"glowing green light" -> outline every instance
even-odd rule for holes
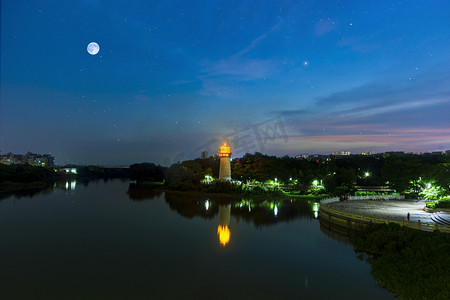
[[[319,210],[319,203],[315,202],[317,203],[314,203],[313,207],[313,211],[316,212],[320,211]]]

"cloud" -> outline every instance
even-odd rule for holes
[[[292,144],[285,149],[298,147],[297,152],[301,150],[313,152],[324,151],[328,149],[353,151],[358,150],[364,150],[387,151],[395,149],[406,151],[430,151],[450,148],[450,119],[447,114],[450,109],[450,79],[448,75],[448,68],[450,64],[446,62],[419,73],[409,80],[404,74],[394,74],[383,77],[378,80],[346,90],[315,98],[314,105],[304,108],[297,108],[277,112],[284,118],[290,119],[287,125]]]
[[[449,101],[449,99],[441,98],[439,99],[429,99],[398,103],[390,103],[382,106],[376,105],[368,106],[364,107],[340,112],[340,115],[346,117],[350,117],[354,116],[359,118],[364,117],[383,114],[390,113],[388,114],[396,113],[400,111],[403,112],[407,110],[416,109],[423,107],[427,107],[442,103],[445,103]]]
[[[276,69],[275,64],[271,60],[253,59],[243,59],[239,57],[235,57],[237,58],[232,58],[218,61],[207,65],[203,70],[206,75],[201,77],[206,78],[215,78],[223,76],[226,77],[231,77],[236,80],[242,81],[246,81],[258,79],[273,75],[273,73]]]
[[[284,23],[281,20],[265,32],[251,41],[246,47],[234,54],[226,58],[215,61],[202,61],[201,75],[198,78],[203,82],[204,88],[202,94],[211,95],[209,94],[223,95],[224,86],[240,82],[251,81],[268,77],[278,73],[278,65],[271,59],[266,59],[249,57],[249,53],[263,42],[271,33],[275,31]],[[210,88],[215,86],[220,88]]]
[[[329,107],[340,106],[344,104],[361,105],[366,103],[375,101],[379,101],[387,97],[391,97],[398,94],[398,88],[396,91],[393,86],[388,83],[372,82],[348,90],[336,92],[330,94],[326,96],[319,97],[315,99],[316,106],[324,106]]]
[[[325,19],[320,19],[316,24],[314,29],[314,33],[315,35],[320,37],[323,36],[332,31],[337,27],[336,21],[333,20],[329,18]]]
[[[246,47],[234,55],[232,56],[235,57],[240,57],[252,50],[254,48],[258,46],[263,40],[267,38],[268,35],[278,29],[283,23],[283,22],[280,18],[280,21],[269,29],[269,30],[264,33],[256,38]]]
[[[304,152],[313,153],[328,153],[341,150],[350,151],[354,153],[365,151],[376,151],[380,152],[398,150],[409,152],[416,152],[421,151],[423,152],[450,149],[450,130],[445,129],[437,131],[433,129],[413,128],[394,129],[389,133],[385,132],[381,132],[369,134],[357,134],[307,135],[289,135],[289,144],[285,145],[277,145],[283,147],[284,151],[292,153],[300,153]]]
[[[277,111],[273,111],[272,114],[285,116],[286,117],[304,116],[306,115],[308,116],[312,114],[315,114],[316,112],[310,110],[304,109],[299,109],[297,110],[291,110]]]
[[[450,60],[420,72],[418,71],[413,75],[409,72],[400,72],[397,70],[390,70],[389,74],[381,75],[379,80],[370,82],[344,91],[335,92],[328,95],[316,98],[315,101],[316,106],[324,107],[341,107],[344,105],[350,105],[357,107],[386,104],[399,103],[403,102],[408,103],[421,101],[423,102],[429,100],[434,101],[443,97],[447,99],[450,94],[450,79],[448,71],[450,67]]]
[[[383,43],[385,44],[383,44],[379,42],[374,42],[372,41],[374,37],[372,36],[369,37],[363,36],[359,37],[347,37],[343,38],[338,42],[338,46],[349,47],[354,51],[356,52],[367,53],[375,51],[379,49],[387,46],[387,44],[392,43],[394,42]]]

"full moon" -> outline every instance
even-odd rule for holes
[[[95,42],[92,42],[88,44],[87,48],[87,52],[92,55],[96,55],[99,51],[100,49],[99,45]]]

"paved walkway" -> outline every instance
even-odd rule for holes
[[[430,213],[423,210],[425,206],[425,200],[349,200],[351,201],[339,202],[334,202],[327,204],[330,208],[339,209],[358,214],[380,218],[387,218],[400,220],[404,219],[406,222],[408,211],[410,214],[410,221],[417,222],[419,219],[422,224],[436,224],[450,226],[450,212],[442,212]]]

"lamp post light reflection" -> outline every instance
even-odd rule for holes
[[[319,207],[319,203],[315,202],[313,205],[314,218],[318,219],[316,218],[318,218]]]

